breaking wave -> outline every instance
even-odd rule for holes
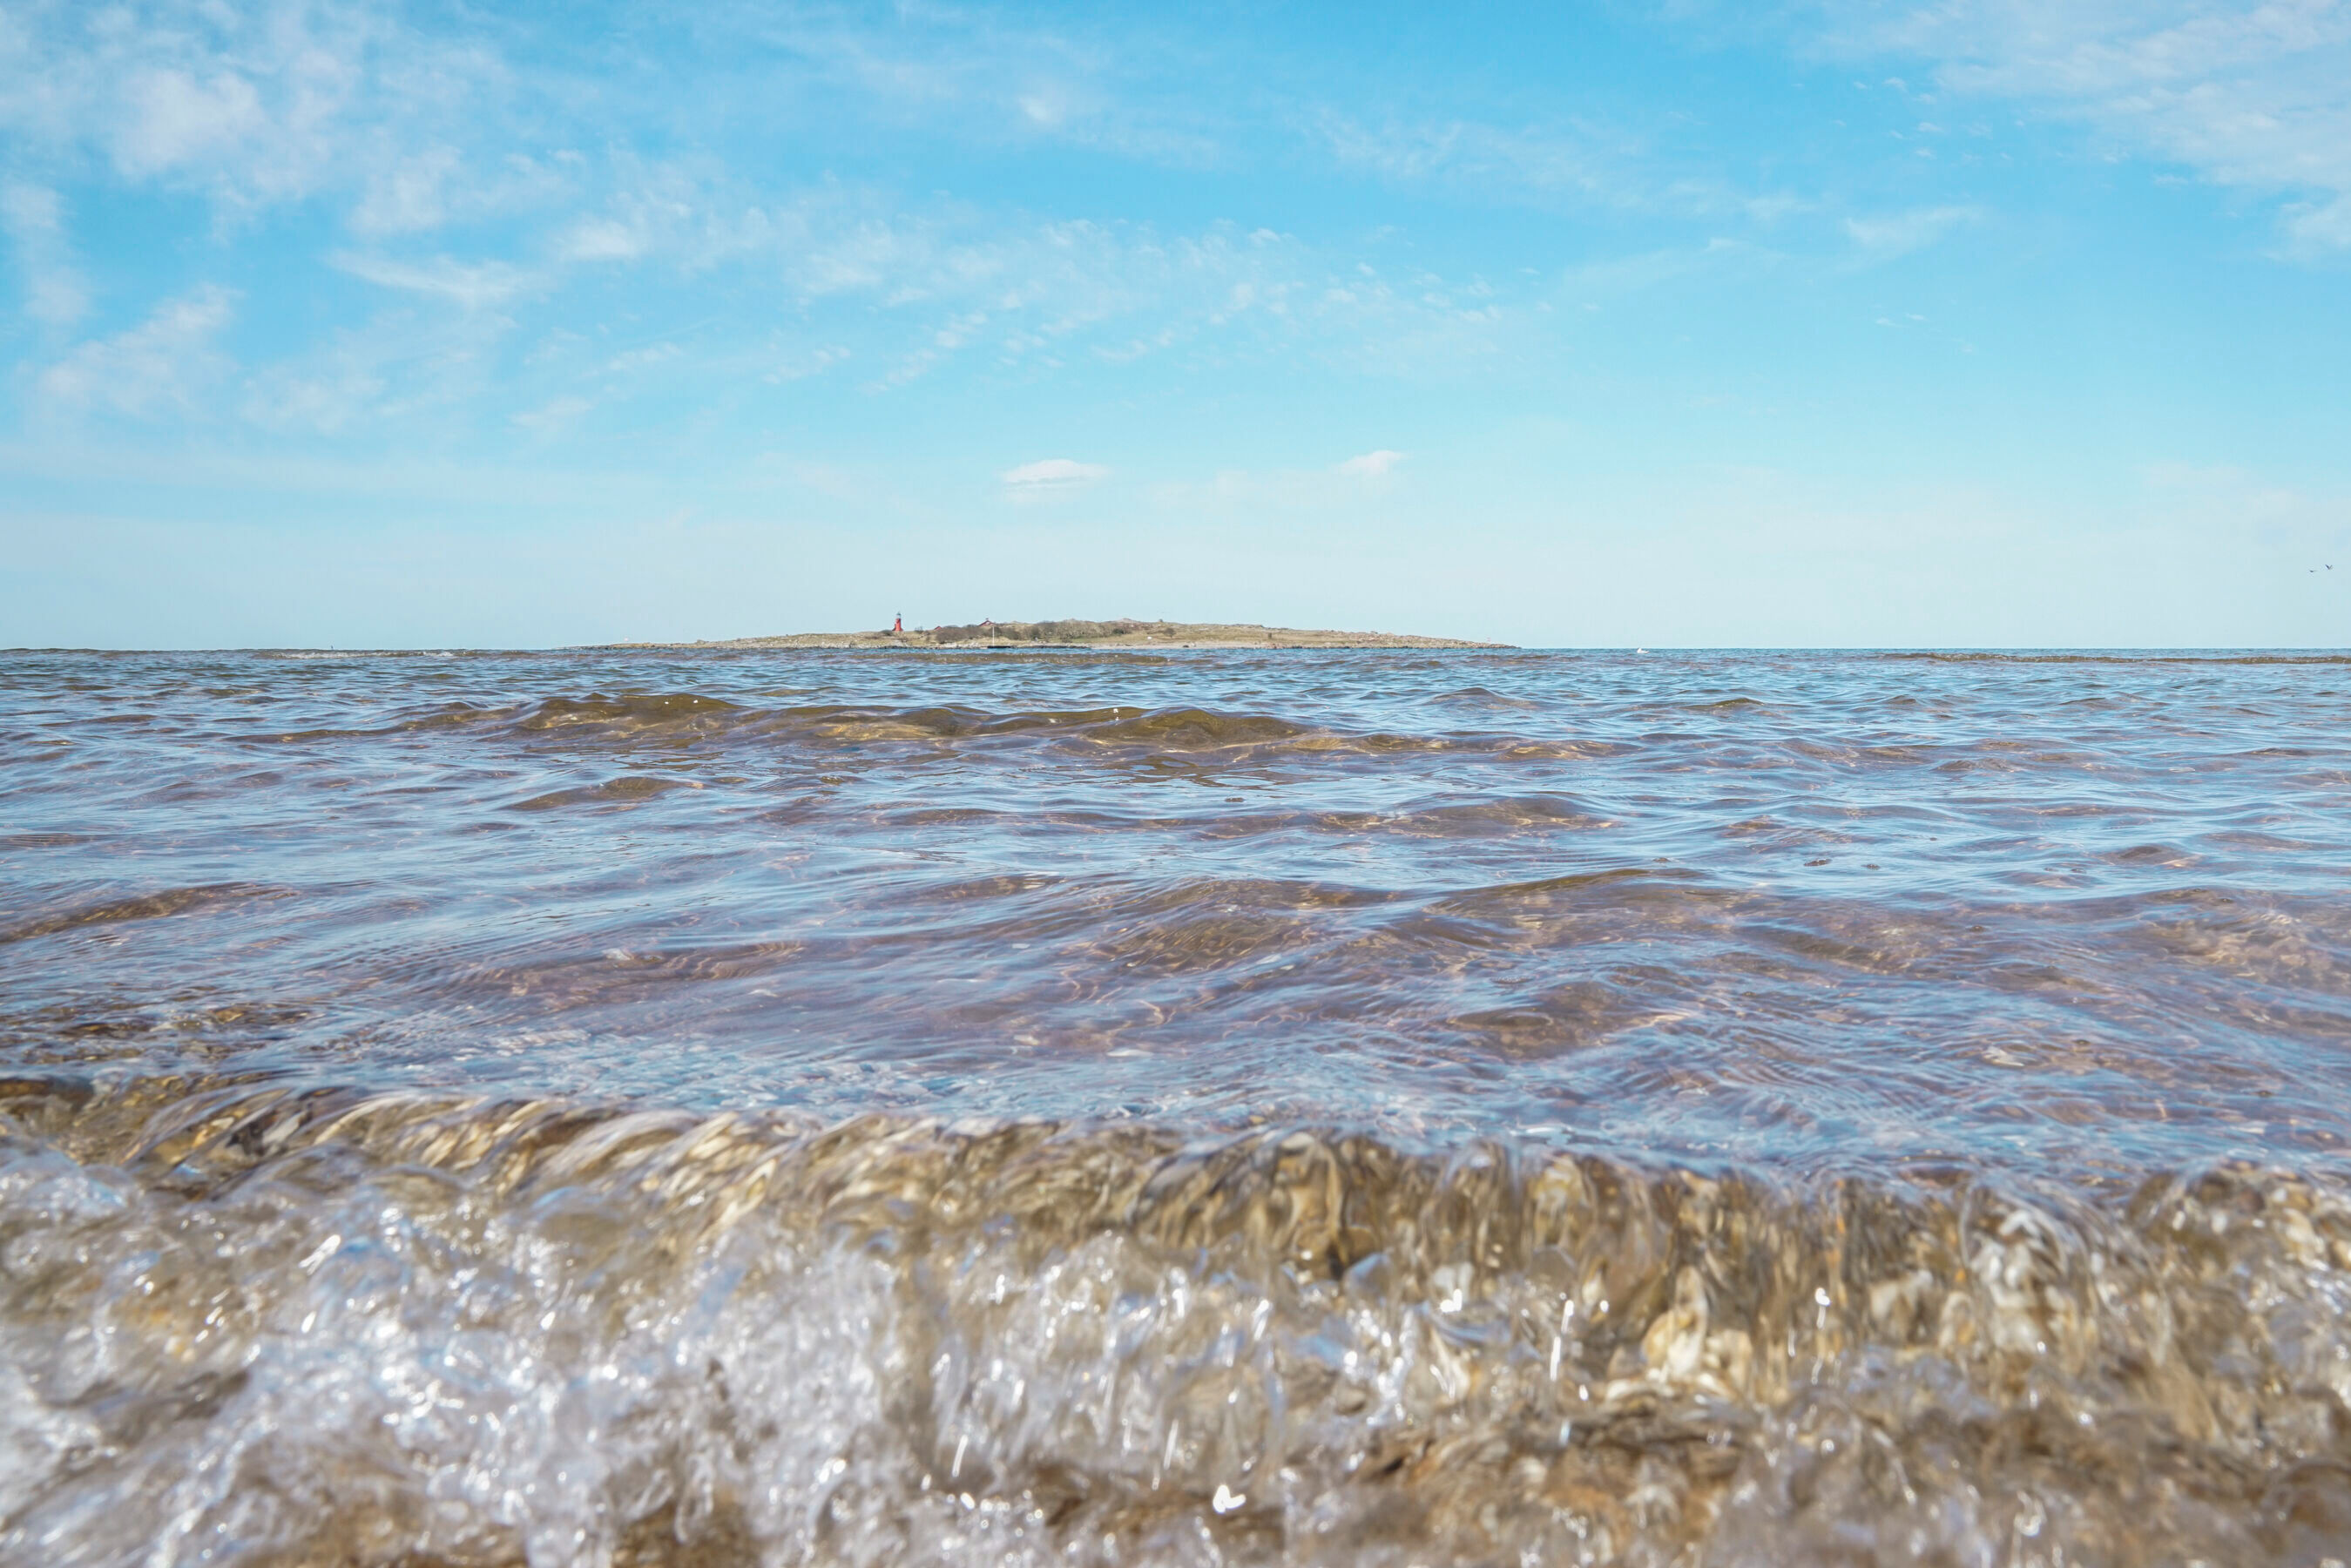
[[[2239,1166],[2151,1176],[2125,1189],[2053,1191],[1949,1165],[1894,1176],[1779,1184],[1752,1172],[1648,1168],[1498,1141],[1418,1151],[1334,1129],[1273,1127],[1204,1142],[1170,1126],[785,1116],[199,1081],[9,1082],[0,1156],[0,1556],[12,1563],[1061,1563],[2311,1562],[2351,1541],[2351,1199],[2335,1179]]]

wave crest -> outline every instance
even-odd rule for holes
[[[1788,1186],[1738,1173],[1650,1170],[1500,1142],[1422,1152],[1335,1130],[1276,1128],[1203,1145],[1163,1127],[799,1118],[154,1079],[110,1088],[22,1079],[0,1087],[0,1556],[80,1563],[213,1560],[385,1563],[834,1562],[2007,1561],[2026,1542],[2084,1561],[2291,1561],[2340,1539],[2351,1365],[2351,1201],[2329,1180],[2243,1168],[2155,1176],[2114,1197],[2017,1188],[1959,1168]]]

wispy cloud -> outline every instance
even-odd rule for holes
[[[625,375],[635,374],[684,357],[684,350],[675,342],[663,341],[640,348],[624,350],[610,359],[604,368],[608,373]]]
[[[643,227],[609,216],[586,217],[569,226],[558,242],[558,253],[566,260],[586,262],[631,261],[643,256],[652,243]]]
[[[1064,458],[1050,458],[1018,465],[998,476],[1006,497],[1018,505],[1068,497],[1092,486],[1110,475],[1107,466]]]
[[[360,253],[335,252],[327,259],[339,270],[382,287],[440,298],[471,309],[503,304],[537,285],[532,275],[506,262],[493,261],[466,264],[444,256],[419,262],[405,262]]]
[[[271,127],[254,83],[234,70],[221,69],[202,77],[186,70],[150,68],[135,72],[125,84],[122,96],[125,113],[110,133],[116,162],[132,175],[154,174],[205,161],[261,136]]]
[[[1371,126],[1327,110],[1318,117],[1319,129],[1331,153],[1341,165],[1399,181],[1437,179],[1510,185],[1536,191],[1568,192],[1602,199],[1617,196],[1628,186],[1624,163],[1635,149],[1620,139],[1608,139],[1584,127],[1508,127],[1461,119],[1412,122],[1391,120]]]
[[[232,319],[236,295],[209,284],[166,302],[139,325],[110,337],[84,342],[40,374],[37,384],[44,396],[67,407],[106,409],[129,415],[197,412],[202,394],[231,372],[232,363],[215,348],[214,339]]]
[[[284,364],[268,367],[249,381],[239,411],[249,423],[265,429],[332,434],[345,429],[378,407],[389,383],[376,367],[346,354],[329,354],[316,364]]]
[[[785,359],[766,371],[765,379],[772,383],[784,383],[822,374],[836,365],[852,358],[852,350],[840,344],[827,344]]]
[[[133,0],[100,6],[59,0],[32,0],[13,9],[0,58],[0,125],[25,153],[54,159],[95,154],[128,182],[203,193],[228,218],[335,192],[355,233],[371,235],[433,228],[459,210],[479,210],[478,194],[462,190],[463,141],[500,138],[515,79],[482,37],[457,37],[413,25],[394,9],[349,0],[235,4],[225,0]],[[508,195],[519,171],[507,168],[496,183]]]
[[[1347,515],[1395,494],[1394,478],[1409,454],[1391,448],[1377,448],[1322,467],[1226,468],[1205,479],[1175,479],[1155,484],[1147,492],[1153,503],[1165,511],[1192,515],[1243,515],[1269,508],[1302,514]]]
[[[516,426],[542,436],[554,434],[569,427],[594,406],[591,400],[574,394],[568,394],[552,399],[544,404],[512,415],[511,422]]]
[[[1220,160],[1223,138],[1197,83],[1208,63],[1177,31],[1127,17],[1116,23],[1070,12],[1045,23],[999,7],[910,6],[897,9],[889,26],[873,26],[855,13],[807,8],[781,14],[746,6],[721,23],[751,47],[763,47],[806,102],[852,101],[879,123],[949,129],[962,140],[1001,145],[1049,140],[1160,163],[1196,167]]]
[[[455,147],[435,146],[397,160],[370,177],[350,220],[352,230],[362,235],[372,237],[425,231],[441,226],[451,216],[453,180],[460,173],[461,155]]]
[[[2307,253],[2351,246],[2351,6],[2341,0],[2168,0],[2153,5],[2125,5],[2119,0],[1949,0],[1890,15],[1834,3],[1828,8],[1829,47],[1844,53],[1911,56],[1930,62],[1935,87],[1947,94],[2019,100],[2051,115],[2085,123],[2119,148],[2179,163],[2215,183],[2282,198],[2281,222],[2291,246]]]
[[[1743,191],[1713,162],[1702,157],[1667,155],[1633,131],[1596,121],[1571,119],[1511,125],[1466,118],[1364,120],[1325,108],[1308,118],[1313,135],[1339,166],[1400,184],[1437,184],[1507,200],[1688,216],[1735,215],[1765,224],[1812,204],[1809,200],[1781,190]]]
[[[1336,465],[1336,472],[1356,477],[1376,479],[1386,476],[1405,458],[1406,453],[1383,448],[1365,453],[1347,459]]]
[[[1981,221],[1984,210],[1975,205],[1943,205],[1882,216],[1846,219],[1843,225],[1844,232],[1868,260],[1886,260],[1929,247],[1958,228]]]
[[[61,200],[54,190],[24,182],[0,186],[0,221],[15,248],[26,283],[24,310],[28,317],[53,327],[69,327],[88,312],[89,289],[74,262],[66,232]]]
[[[1694,245],[1665,247],[1587,262],[1562,274],[1563,291],[1571,303],[1593,306],[1597,298],[1635,293],[1679,280],[1758,269],[1785,259],[1778,253],[1742,240],[1716,236]]]

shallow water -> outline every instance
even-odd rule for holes
[[[1347,653],[1128,655],[1124,654],[0,655],[0,1561],[14,1563],[2309,1563],[2351,1557],[2351,661],[2327,657]]]

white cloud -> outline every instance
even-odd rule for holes
[[[1060,129],[1081,110],[1071,93],[1057,84],[1050,84],[1017,96],[1017,105],[1026,120],[1037,129],[1049,131]]]
[[[923,123],[968,141],[1024,141],[1042,136],[1163,162],[1197,166],[1218,157],[1218,138],[1189,68],[1205,63],[1147,21],[1123,18],[1113,35],[1077,15],[1054,26],[1023,26],[1003,8],[929,5],[895,7],[886,27],[862,24],[854,10],[737,11],[732,21],[799,71],[789,87],[801,100],[828,106],[854,98],[862,113],[883,123]]]
[[[1686,278],[1759,269],[1786,259],[1779,253],[1741,241],[1717,236],[1694,246],[1664,248],[1586,263],[1562,274],[1562,291],[1568,302],[1593,308],[1593,296],[1611,297],[1631,294]]]
[[[337,252],[328,259],[339,270],[381,287],[446,298],[469,310],[502,304],[538,285],[532,275],[506,263],[493,261],[466,265],[443,256],[417,264],[356,253]]]
[[[111,136],[117,162],[133,175],[155,173],[197,161],[255,136],[267,124],[259,96],[250,82],[232,71],[219,71],[204,79],[180,69],[149,69],[134,74],[123,93],[127,113]]]
[[[1980,221],[1984,214],[1980,207],[1946,205],[1878,217],[1847,219],[1843,225],[1848,236],[1870,259],[1888,259],[1930,246],[1956,228]]]
[[[1935,85],[1946,93],[2020,99],[2054,116],[2085,123],[2120,148],[2178,162],[2217,183],[2288,198],[2283,218],[2290,244],[2304,252],[2351,246],[2351,6],[2341,0],[1952,0],[1887,17],[1833,1],[1834,47],[1849,53],[1908,55],[1934,61]]]
[[[1639,134],[1583,118],[1512,126],[1467,119],[1389,120],[1374,125],[1326,110],[1312,122],[1312,131],[1339,165],[1399,183],[1445,183],[1509,199],[1543,203],[1567,202],[1614,210],[1691,215],[1734,214],[1766,223],[1812,204],[1786,192],[1742,192],[1709,158],[1659,149]]]
[[[25,280],[25,313],[33,319],[56,327],[69,327],[88,311],[89,290],[73,261],[66,235],[61,202],[54,190],[17,182],[0,188],[0,220],[14,246]]]
[[[511,423],[539,435],[551,435],[568,427],[594,406],[590,400],[575,395],[567,395],[555,398],[538,408],[511,415]]]
[[[852,357],[851,350],[843,345],[831,344],[821,346],[807,353],[778,363],[766,373],[765,380],[779,384],[821,374],[835,365]]]
[[[995,114],[1004,136],[1132,137],[1144,124],[1110,87],[1127,79],[1166,89],[1174,65],[965,14],[922,10],[886,26],[818,13],[723,12],[674,62],[693,86],[652,108],[547,50],[504,57],[527,36],[484,12],[438,13],[360,0],[30,0],[0,9],[0,135],[16,169],[78,169],[105,187],[193,195],[212,204],[213,241],[285,257],[316,215],[340,216],[349,237],[309,253],[328,267],[403,298],[370,304],[277,361],[246,366],[240,406],[262,423],[324,430],[434,410],[496,425],[582,383],[490,351],[486,340],[518,320],[540,339],[558,318],[598,343],[671,337],[709,374],[778,383],[851,362],[874,392],[948,370],[1018,383],[1156,359],[1217,371],[1305,357],[1374,373],[1417,378],[1510,349],[1514,307],[1477,279],[1374,275],[1288,235],[1217,223],[1188,232],[914,198],[829,175],[794,185],[728,160],[750,132],[725,116],[739,86],[711,40],[757,36],[788,84],[856,88],[858,101],[825,100],[852,122],[932,110],[961,128]],[[10,229],[36,318],[69,323],[88,303],[51,208],[33,200]],[[663,160],[628,152],[647,117],[710,115],[691,153]],[[762,77],[763,126],[818,112]],[[401,241],[485,216],[495,225],[461,241]],[[595,274],[605,265],[632,269],[625,304]],[[259,227],[270,207],[308,203],[298,223]],[[1447,143],[1457,160],[1480,144],[1469,134]],[[796,352],[766,333],[788,321]],[[567,368],[585,377],[614,350]]]
[[[588,264],[664,260],[687,273],[699,272],[773,247],[778,239],[774,198],[721,163],[704,158],[664,162],[617,152],[598,175],[607,188],[600,211],[569,218],[553,238],[553,253],[563,261]]]
[[[684,357],[684,351],[677,343],[665,341],[618,353],[606,361],[605,371],[614,374],[632,374],[660,364]]]
[[[426,423],[445,434],[448,417],[475,411],[501,422],[513,408],[558,391],[553,374],[534,364],[517,370],[498,347],[515,324],[499,310],[418,310],[403,299],[372,318],[324,334],[292,354],[247,369],[239,410],[246,419],[265,428],[328,434],[349,429],[383,436]],[[564,370],[577,375],[587,367],[573,365]]]
[[[1552,128],[1512,129],[1465,120],[1365,125],[1338,114],[1325,113],[1319,123],[1324,141],[1338,163],[1402,183],[1442,177],[1473,183],[1515,186],[1539,191],[1571,192],[1604,200],[1615,198],[1626,186],[1621,162],[1632,149],[1621,142],[1611,148],[1587,131]]]
[[[111,337],[83,342],[37,378],[40,394],[61,405],[86,408],[102,407],[134,416],[169,410],[193,414],[200,409],[200,394],[228,374],[231,362],[213,346],[215,336],[233,318],[235,293],[209,284],[162,304],[143,323]]]
[[[1108,467],[1065,458],[1051,458],[1024,464],[1004,471],[999,476],[1006,497],[1017,503],[1058,498],[1081,492],[1109,476]]]
[[[437,228],[448,216],[448,185],[460,162],[460,153],[455,149],[442,145],[402,159],[371,177],[350,221],[353,231],[371,237]]]
[[[344,429],[371,410],[386,389],[385,381],[364,366],[344,363],[310,374],[292,367],[272,367],[250,383],[240,411],[246,419],[263,428],[311,431],[329,434]]]
[[[2351,194],[2345,194],[2323,204],[2304,204],[2290,210],[2285,227],[2294,249],[2306,252],[2351,248]]]
[[[1316,341],[1366,367],[1417,375],[1440,360],[1493,351],[1508,312],[1490,287],[1474,277],[1452,286],[1423,273],[1393,282],[1337,265],[1291,237],[1217,225],[1194,234],[1165,234],[1146,225],[1008,220],[944,201],[912,209],[889,205],[875,193],[838,185],[767,195],[714,178],[699,185],[679,172],[646,172],[677,214],[644,259],[691,271],[725,267],[780,278],[801,313],[829,312],[828,337],[856,330],[882,340],[855,347],[859,359],[876,369],[866,389],[879,393],[914,381],[957,359],[979,359],[1003,372],[1050,373],[1079,353],[1101,363],[1123,363],[1172,351],[1265,354]]]
[[[350,201],[353,229],[371,235],[434,226],[458,209],[475,210],[516,183],[511,172],[496,191],[460,190],[461,142],[496,140],[509,126],[514,78],[483,39],[489,28],[442,35],[413,25],[399,9],[354,0],[120,0],[104,5],[29,0],[9,9],[0,44],[0,130],[24,152],[50,158],[99,155],[127,182],[200,193],[231,221],[265,207],[332,193]]]
[[[573,225],[559,242],[559,254],[568,260],[592,262],[634,260],[648,249],[648,238],[639,228],[613,218],[586,219]]]
[[[1336,465],[1336,471],[1346,476],[1366,478],[1378,478],[1385,476],[1405,458],[1405,453],[1382,448],[1352,457]]]

